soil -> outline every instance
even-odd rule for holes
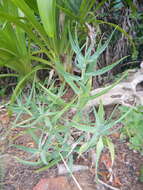
[[[114,164],[112,168],[112,172],[109,169],[110,161],[110,157],[107,151],[103,152],[100,162],[99,169],[99,174],[100,178],[105,185],[97,184],[96,185],[95,181],[94,168],[87,171],[78,172],[74,173],[74,175],[83,190],[111,190],[115,187],[121,190],[143,190],[143,183],[139,182],[140,169],[142,165],[143,161],[143,157],[139,153],[129,149],[128,142],[124,141],[120,139],[120,133],[116,133],[111,136],[115,145],[116,155]],[[57,168],[56,166],[52,168],[42,172],[37,173],[35,172],[37,168],[21,164],[15,159],[15,155],[16,156],[23,158],[23,159],[27,157],[27,154],[9,145],[13,140],[13,143],[29,146],[34,146],[31,138],[24,134],[22,134],[22,130],[16,129],[11,130],[11,136],[8,140],[8,136],[4,138],[3,134],[9,130],[11,123],[16,117],[11,117],[9,120],[6,110],[2,110],[0,113],[1,137],[0,141],[1,161],[2,168],[4,172],[4,176],[1,180],[2,188],[0,189],[7,190],[32,190],[41,179],[49,178],[54,177],[58,177],[57,172]],[[67,174],[66,176],[72,190],[78,190],[78,188],[75,184],[72,177]],[[82,164],[87,165],[86,161],[82,160]],[[110,172],[112,173],[112,180],[109,176]],[[88,161],[88,165],[91,166],[89,159]],[[106,185],[108,184],[110,187]]]

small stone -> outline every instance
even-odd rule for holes
[[[143,69],[143,60],[140,65],[140,68]]]
[[[105,185],[99,184],[96,185],[96,190],[106,190],[104,186]]]
[[[71,190],[71,188],[66,177],[64,177],[60,176],[62,177],[53,178],[41,179],[38,183],[33,189],[34,190]]]

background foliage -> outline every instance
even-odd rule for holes
[[[131,148],[140,152],[141,153],[143,153],[143,124],[143,108],[141,105],[133,110],[128,115],[123,121],[124,126],[125,126],[122,130],[122,137],[125,138],[129,139],[129,143],[130,148]],[[124,113],[128,110],[125,106],[123,109],[122,107],[122,113]]]

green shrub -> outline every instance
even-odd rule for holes
[[[123,137],[129,138],[129,147],[142,153],[143,153],[143,106],[139,106],[132,110],[122,122],[123,122],[124,126],[122,130],[121,129],[122,134],[122,138]],[[128,108],[126,107],[122,107],[121,112],[122,110],[122,114],[126,112],[127,112]]]
[[[105,120],[104,115],[104,109],[102,103],[97,111],[94,107],[93,111],[96,122],[91,122],[89,118],[89,113],[85,114],[84,107],[88,102],[88,101],[97,97],[105,93],[118,83],[113,84],[111,87],[107,87],[107,89],[93,96],[90,96],[91,84],[91,78],[93,74],[96,74],[96,72],[88,72],[88,67],[86,71],[86,65],[89,66],[88,59],[92,62],[92,58],[98,58],[97,54],[88,57],[91,47],[90,48],[85,55],[85,57],[80,53],[78,54],[79,58],[77,58],[79,62],[80,67],[83,74],[79,77],[70,74],[63,71],[63,76],[66,77],[66,80],[73,89],[75,93],[72,99],[66,102],[61,98],[65,92],[65,85],[63,84],[60,89],[56,88],[54,84],[52,84],[47,88],[39,83],[33,83],[33,86],[29,93],[20,97],[17,97],[17,101],[15,105],[11,105],[10,109],[15,113],[17,113],[17,117],[13,124],[14,128],[22,127],[26,134],[31,136],[35,143],[35,147],[31,148],[31,147],[22,146],[17,144],[13,145],[13,146],[29,153],[30,155],[27,160],[17,159],[24,164],[36,166],[40,166],[47,165],[37,171],[40,171],[49,168],[56,164],[62,160],[65,159],[67,163],[73,163],[73,159],[74,155],[80,155],[85,153],[92,149],[96,149],[97,157],[95,165],[97,171],[99,159],[102,152],[105,147],[109,149],[113,163],[114,159],[114,146],[108,136],[112,133],[112,127],[122,120],[129,112],[125,113],[122,117],[115,121],[110,120]],[[97,74],[101,74],[107,71],[111,68],[117,64],[117,63],[97,71]],[[75,115],[71,120],[65,115],[74,109]],[[24,114],[28,115],[28,120],[21,120]],[[73,44],[73,48],[78,47],[71,38]],[[91,138],[89,140],[85,140],[90,133]],[[100,47],[99,52],[104,49]],[[36,162],[32,161],[36,158]],[[103,47],[105,48],[105,44]]]

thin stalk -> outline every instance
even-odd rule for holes
[[[67,170],[71,175],[77,186],[79,190],[83,190],[82,189],[76,178],[75,178],[67,164],[63,157],[61,153],[59,153],[60,156]]]

